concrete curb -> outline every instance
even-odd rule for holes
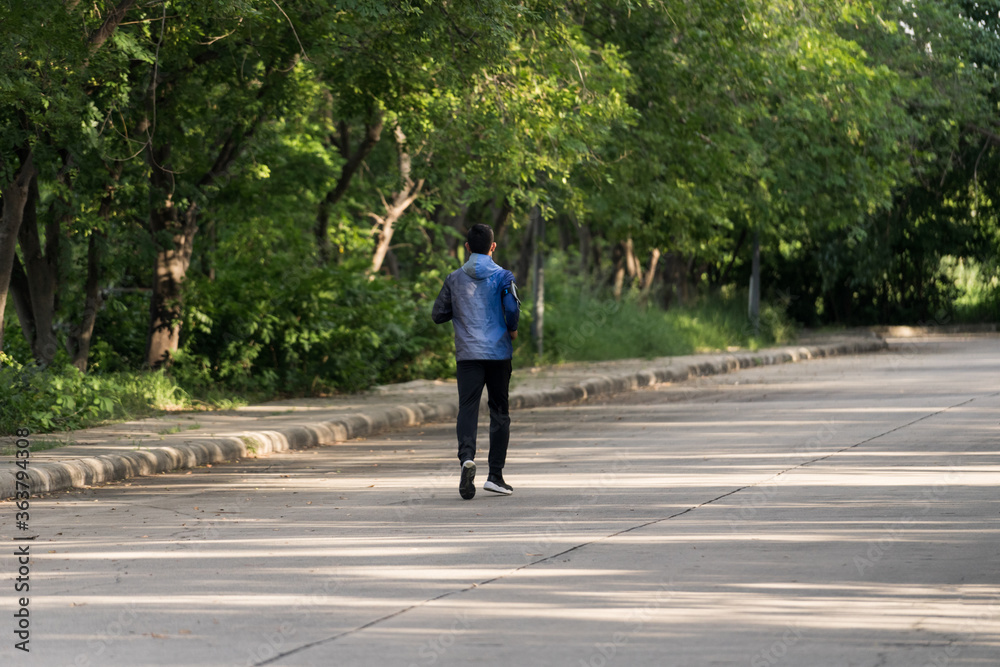
[[[434,404],[416,403],[352,415],[332,421],[307,423],[295,427],[269,431],[248,431],[238,435],[188,441],[182,446],[158,447],[121,454],[96,456],[65,461],[29,464],[27,474],[31,495],[53,492],[235,459],[334,444],[356,438],[372,436],[394,428],[456,418],[459,404],[454,400]],[[888,347],[884,340],[873,338],[825,345],[780,348],[756,352],[726,354],[722,359],[686,366],[664,366],[618,375],[597,376],[576,384],[544,390],[514,391],[510,398],[511,409],[520,409],[547,406],[622,393],[657,384],[683,382],[696,377],[726,373],[745,368],[881,351]],[[0,472],[0,500],[16,497],[16,470]]]
[[[997,333],[999,329],[997,323],[979,324],[939,325],[925,326],[882,326],[870,327],[870,331],[881,337],[904,338],[964,334],[972,335]]]

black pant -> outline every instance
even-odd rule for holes
[[[459,409],[457,421],[458,457],[461,462],[475,458],[479,408],[483,387],[487,386],[490,417],[490,435],[489,468],[490,474],[500,475],[504,467],[509,440],[510,423],[508,398],[510,377],[512,371],[511,360],[462,360],[457,362],[457,380],[459,396]]]

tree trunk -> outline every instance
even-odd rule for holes
[[[544,333],[544,263],[545,241],[545,221],[537,205],[531,211],[533,234],[533,295],[531,332],[536,345],[536,352],[540,362],[544,349],[543,345]]]
[[[384,266],[390,276],[391,276],[397,280],[400,278],[400,270],[398,258],[391,248],[389,248],[385,256]]]
[[[498,204],[494,199],[491,209],[494,234],[495,240],[500,239],[504,234],[506,230],[506,225],[513,210],[505,196]]]
[[[70,332],[66,343],[72,364],[82,372],[87,372],[89,352],[92,344],[93,333],[98,313],[103,304],[100,288],[102,254],[107,240],[106,232],[93,228],[88,239],[87,268],[84,290],[84,309],[79,320]],[[121,162],[108,170],[112,180],[108,185],[98,211],[98,217],[104,221],[106,230],[111,216],[115,190],[120,179],[123,167]],[[214,269],[209,262],[207,270],[210,279],[214,279]]]
[[[752,256],[752,266],[748,308],[750,321],[755,336],[759,335],[760,329],[760,302],[761,288],[760,265],[760,245],[759,230],[755,230],[754,234]]]
[[[649,267],[641,281],[641,302],[645,304],[656,277],[661,252],[658,248],[654,248],[651,252]]]
[[[151,369],[170,365],[170,355],[179,348],[182,307],[182,286],[191,262],[194,236],[198,230],[197,223],[198,204],[192,200],[185,202],[183,210],[173,199],[178,172],[170,171],[171,144],[166,143],[161,145],[148,145],[146,150],[150,176],[150,200],[149,229],[156,252],[150,309],[150,322],[147,334],[146,363]],[[193,190],[203,192],[227,172],[261,124],[263,116],[258,114],[247,126],[231,128],[221,145],[211,167],[198,179],[190,183]],[[270,84],[266,79],[258,94],[259,100]]]
[[[419,187],[413,194],[397,193],[392,203],[387,206],[387,211],[385,216],[370,215],[375,218],[380,228],[369,274],[375,274],[380,271],[389,251],[391,241],[395,231],[395,224],[418,195]]]
[[[150,323],[147,340],[146,361],[151,368],[159,368],[170,364],[170,354],[178,350],[182,310],[182,285],[190,264],[194,237],[197,230],[197,207],[193,202],[183,211],[179,211],[168,194],[164,203],[150,213],[150,232],[157,250],[154,266],[153,291],[150,304]]]
[[[613,296],[616,301],[620,300],[623,289],[626,270],[626,259],[622,243],[617,243],[612,253],[613,269],[612,274]]]
[[[693,298],[692,293],[692,289],[698,283],[697,276],[695,272],[695,267],[697,256],[693,254],[687,263],[682,286],[682,297],[685,304],[690,303]]]
[[[336,147],[345,161],[334,189],[329,191],[319,205],[314,232],[316,238],[321,263],[325,264],[329,262],[332,255],[329,238],[329,216],[332,209],[340,200],[346,192],[353,176],[361,166],[364,160],[380,139],[383,124],[383,120],[380,114],[376,114],[371,122],[366,124],[364,138],[355,151],[351,151],[349,126],[342,120],[338,125],[338,136],[329,136],[327,143]]]
[[[68,350],[71,356],[73,365],[81,371],[86,373],[89,354],[96,317],[102,303],[99,287],[100,273],[100,247],[99,234],[96,230],[91,233],[88,243],[87,268],[87,275],[85,285],[85,303],[84,310],[81,320],[71,333],[67,343]]]
[[[571,236],[569,226],[569,220],[565,217],[561,216],[556,220],[557,226],[560,252],[565,253],[568,251],[571,241]]]
[[[209,219],[206,223],[202,235],[206,243],[206,247],[199,255],[200,272],[210,281],[215,281],[216,277],[216,268],[214,260],[218,245],[217,224],[215,220]]]
[[[316,238],[319,257],[321,264],[328,264],[332,256],[331,247],[329,236],[329,212],[333,205],[331,199],[333,191],[330,191],[320,203],[318,207],[316,223],[314,229],[314,233]]]
[[[625,255],[627,274],[631,281],[640,278],[642,273],[641,264],[635,252],[634,244],[632,239],[629,237],[625,240],[623,249]]]
[[[4,328],[4,313],[16,256],[16,245],[19,231],[21,227],[26,203],[29,197],[29,186],[36,173],[32,152],[28,151],[21,161],[21,167],[10,183],[4,184],[1,190],[3,209],[0,221],[0,349],[2,349]]]
[[[529,217],[530,221],[528,227],[524,230],[522,240],[517,266],[515,272],[516,283],[521,286],[527,287],[532,258],[534,235],[534,221],[533,217]]]
[[[385,216],[379,216],[373,213],[368,214],[375,219],[379,226],[379,233],[370,271],[372,275],[380,271],[390,246],[391,240],[395,230],[394,225],[414,201],[418,198],[424,183],[423,179],[414,182],[411,174],[412,170],[411,157],[406,142],[406,136],[398,125],[394,129],[394,136],[396,141],[399,160],[399,169],[403,187],[394,195],[390,204],[383,199],[383,203],[385,210]]]
[[[685,305],[687,297],[687,284],[688,280],[687,267],[687,261],[677,252],[668,252],[663,257],[664,262],[663,279],[668,286],[663,297],[663,304],[665,309],[669,309],[675,302],[680,305]]]
[[[588,225],[577,221],[576,222],[580,255],[580,274],[584,276],[589,275],[590,265],[591,242],[592,238],[591,233]]]
[[[620,300],[624,287],[626,274],[631,281],[641,276],[642,271],[640,263],[635,255],[632,237],[628,237],[617,245],[614,252],[615,264],[613,275],[613,295],[616,300]]]
[[[29,186],[28,199],[25,205],[22,225],[18,235],[23,256],[28,292],[27,303],[31,306],[33,337],[27,339],[31,347],[33,356],[42,367],[51,364],[58,349],[58,343],[54,330],[58,273],[60,230],[60,217],[54,214],[50,215],[46,228],[45,247],[43,251],[39,235],[37,215],[38,193],[37,178],[33,178]]]
[[[35,340],[35,329],[34,314],[31,302],[28,279],[20,259],[16,255],[11,276],[10,291],[14,298],[15,307],[24,340],[30,342]]]
[[[450,217],[449,224],[464,237],[468,232],[466,225],[468,210],[468,204],[461,204],[459,211],[456,215]],[[460,248],[462,244],[461,240],[449,234],[446,239],[449,256],[459,260]]]
[[[745,241],[747,234],[747,228],[744,228],[741,232],[731,258],[718,280],[716,284],[720,286],[726,284],[732,269]]]
[[[508,229],[507,224],[512,210],[505,196],[499,204],[494,200],[491,207],[492,228],[494,232],[494,239],[497,244],[497,249],[494,253],[494,260],[502,266],[506,266],[509,255],[507,247],[505,242]]]

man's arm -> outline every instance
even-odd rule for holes
[[[432,320],[437,324],[442,324],[453,319],[453,314],[450,285],[448,280],[446,279],[442,288],[432,308]]]
[[[516,338],[520,312],[520,302],[518,298],[514,281],[512,280],[503,289],[502,301],[504,312],[505,323],[512,339]]]

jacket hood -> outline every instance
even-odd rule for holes
[[[476,253],[471,253],[469,258],[461,269],[471,278],[475,280],[483,280],[503,269],[494,262],[492,258],[488,255]]]

